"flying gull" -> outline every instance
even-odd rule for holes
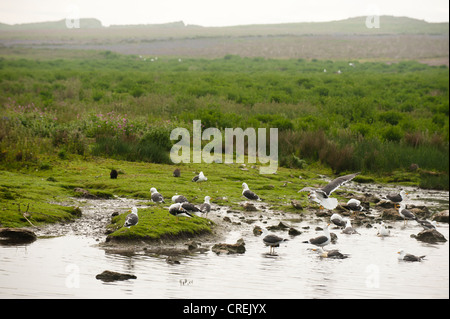
[[[322,248],[327,245],[331,242],[331,238],[329,230],[329,225],[331,224],[329,224],[324,228],[323,233],[325,234],[314,238],[309,239],[308,241],[304,241],[303,243],[309,243]]]
[[[198,174],[200,175],[195,176],[192,180],[194,182],[200,182],[207,181],[207,176],[206,178],[204,174],[202,171]]]
[[[151,200],[154,202],[158,203],[160,202],[165,203],[163,196],[156,190],[157,189],[153,187],[150,189],[151,195]]]
[[[325,186],[317,189],[312,187],[305,187],[298,192],[309,191],[309,195],[316,194],[313,196],[314,200],[320,203],[321,207],[331,210],[337,207],[338,203],[337,198],[330,198],[331,193],[337,189],[337,188],[353,179],[353,178],[360,173],[351,174],[339,177],[333,180]]]
[[[127,215],[124,225],[124,227],[131,228],[129,227],[133,226],[137,225],[139,220],[138,215],[138,211],[136,207],[133,207],[130,214]]]
[[[275,247],[279,247],[279,244],[286,240],[274,234],[269,234],[267,229],[264,228],[259,231],[263,234],[263,241],[266,246],[269,246],[269,254],[272,255],[274,254],[274,249]]]
[[[407,220],[408,220],[412,219],[413,220],[417,219],[416,218],[416,216],[410,211],[406,209],[406,205],[403,203],[401,203],[399,207],[399,215],[404,219],[404,223],[406,226]]]
[[[251,200],[261,201],[260,197],[253,192],[249,190],[249,189],[248,185],[244,182],[242,185],[243,188],[242,195],[248,199]]]
[[[411,254],[405,253],[403,249],[401,249],[401,250],[397,252],[399,254],[398,259],[401,260],[413,262],[421,261],[426,257],[424,256],[416,256]]]
[[[188,217],[192,217],[192,214],[191,214],[182,207],[181,208],[182,203],[174,203],[176,204],[172,204],[169,208],[169,213],[174,216],[176,217],[176,221],[178,222],[178,217],[181,216]]]

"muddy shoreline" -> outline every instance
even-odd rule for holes
[[[163,238],[158,240],[114,241],[107,241],[107,226],[110,222],[113,213],[125,213],[131,207],[148,208],[148,200],[141,200],[116,197],[112,199],[88,199],[72,198],[69,202],[59,204],[66,206],[78,206],[82,211],[82,217],[68,223],[60,223],[39,227],[28,227],[40,238],[44,238],[69,235],[82,236],[93,238],[98,242],[98,246],[107,252],[127,255],[140,253],[172,256],[189,254],[207,251],[215,244],[222,242],[230,232],[251,233],[255,226],[270,227],[275,227],[281,222],[288,224],[293,221],[304,220],[319,225],[328,221],[330,215],[334,212],[317,209],[313,204],[300,210],[296,213],[291,213],[271,210],[269,204],[262,202],[254,203],[256,211],[234,210],[229,207],[212,204],[212,208],[207,217],[214,223],[211,233],[194,236],[183,236],[175,238]],[[408,204],[414,207],[422,207],[426,202],[429,217],[434,213],[448,208],[449,193],[444,191],[423,190],[416,187],[401,187],[409,192]],[[353,197],[363,199],[375,198],[379,200],[383,195],[400,188],[377,185],[360,184],[352,183],[345,191],[345,197]],[[356,225],[369,228],[377,225],[386,209],[371,202],[371,208],[364,212],[352,216]],[[337,212],[347,216],[352,213],[338,205]],[[241,201],[239,205],[243,206],[247,201]]]

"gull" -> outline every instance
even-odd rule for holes
[[[202,171],[198,174],[200,175],[195,176],[192,180],[194,182],[200,182],[207,181],[207,176],[206,178],[204,174]]]
[[[204,201],[204,203],[200,205],[200,210],[201,212],[206,214],[206,217],[209,212],[210,212],[211,208],[210,201],[210,196],[205,196]]]
[[[436,229],[436,221],[433,221],[431,222],[427,220],[421,220],[416,218],[416,220],[425,230],[432,229]]]
[[[363,207],[361,205],[361,201],[360,201],[356,199],[352,198],[347,202],[347,206],[350,210],[355,211],[362,211],[363,209]]]
[[[192,217],[192,215],[182,207],[181,208],[182,203],[174,203],[176,204],[172,204],[169,208],[169,213],[174,216],[176,217],[176,220],[178,224],[178,220],[179,216],[190,217]]]
[[[388,230],[385,226],[385,224],[382,220],[380,228],[377,233],[377,236],[381,237],[385,237],[390,236],[390,230]]]
[[[343,231],[342,232],[342,233],[347,234],[360,234],[352,227],[351,223],[351,220],[350,219],[346,219],[346,225]]]
[[[253,192],[249,190],[249,189],[248,185],[244,182],[242,185],[243,188],[242,195],[248,199],[253,200],[261,201],[260,197]]]
[[[387,199],[391,201],[391,202],[398,203],[402,202],[406,197],[406,195],[409,195],[403,190],[399,192],[401,193],[391,193],[387,195],[386,196]]]
[[[157,189],[153,187],[150,189],[151,195],[151,199],[152,201],[157,203],[160,202],[165,203],[163,196],[156,190]]]
[[[136,207],[133,207],[130,214],[127,215],[125,222],[123,227],[125,227],[129,228],[138,224],[139,219],[138,216],[138,211]]]
[[[408,220],[410,219],[415,220],[416,218],[416,216],[410,211],[406,209],[406,205],[403,203],[401,203],[400,206],[398,206],[399,215],[404,218],[404,225],[406,225],[407,221]]]
[[[413,262],[421,261],[426,257],[424,256],[416,256],[411,254],[405,253],[403,249],[401,249],[401,250],[397,252],[399,254],[398,259],[401,260]]]
[[[188,202],[187,198],[185,196],[181,195],[175,195],[171,197],[172,201],[172,202],[177,203],[179,203]]]
[[[318,253],[321,258],[326,258],[339,259],[343,259],[348,258],[348,254],[343,254],[337,250],[323,251],[325,250],[320,251],[319,249],[314,248],[311,250],[317,253]]]
[[[320,203],[321,207],[331,210],[337,207],[338,203],[337,198],[330,198],[331,193],[337,189],[337,188],[351,180],[360,173],[351,174],[339,177],[333,180],[325,186],[321,188],[305,187],[298,192],[309,191],[308,197],[312,196],[312,200],[316,201],[316,202]]]
[[[336,213],[335,213],[331,216],[330,220],[332,223],[338,226],[343,227],[347,224],[346,223],[343,217],[340,215]]]
[[[269,234],[267,229],[263,228],[265,229],[258,230],[264,235],[263,240],[263,241],[265,245],[270,247],[269,250],[269,254],[272,255],[274,254],[274,249],[275,247],[279,247],[279,244],[284,241],[286,241],[286,239],[284,239],[274,234]]]
[[[307,241],[302,242],[304,243],[309,243],[322,248],[327,245],[331,242],[331,236],[329,230],[329,225],[331,224],[329,224],[324,228],[323,232],[324,234],[320,236],[313,238],[312,238]]]

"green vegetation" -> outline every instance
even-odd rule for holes
[[[76,208],[58,205],[75,195],[74,188],[81,187],[102,198],[110,198],[114,195],[133,198],[150,199],[149,188],[154,186],[168,199],[176,193],[183,194],[197,203],[202,203],[204,195],[210,195],[215,203],[241,208],[235,203],[241,199],[241,184],[244,180],[270,204],[287,211],[291,199],[298,199],[296,192],[320,172],[336,173],[360,171],[359,183],[375,181],[401,183],[429,188],[448,189],[449,147],[449,75],[447,67],[435,67],[408,61],[388,65],[382,62],[332,61],[293,59],[283,60],[241,57],[230,55],[217,59],[160,58],[152,62],[133,55],[122,55],[108,51],[52,51],[29,49],[0,49],[0,205],[0,226],[13,227],[68,220],[77,216]],[[213,164],[181,164],[183,179],[174,179],[171,174],[175,166],[170,163],[168,153],[172,145],[169,135],[173,128],[182,126],[192,131],[192,120],[201,120],[203,126],[220,128],[278,127],[280,167],[276,175],[259,175],[257,168],[242,172],[237,165]],[[174,221],[160,206],[143,211],[144,221],[135,231],[154,236],[209,232],[211,225],[201,218],[183,221],[169,231],[165,228]],[[190,178],[201,169],[208,177],[208,194],[197,184],[193,189]],[[109,178],[111,168],[119,170],[119,177],[116,181]],[[111,227],[115,229],[122,223],[123,216],[118,216]],[[29,220],[22,215],[29,203]],[[410,172],[411,164],[418,165]]]

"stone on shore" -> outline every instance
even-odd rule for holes
[[[124,274],[107,270],[105,270],[100,274],[96,275],[96,279],[101,280],[105,282],[119,281],[124,280],[132,279],[136,279],[138,278],[134,275]]]

